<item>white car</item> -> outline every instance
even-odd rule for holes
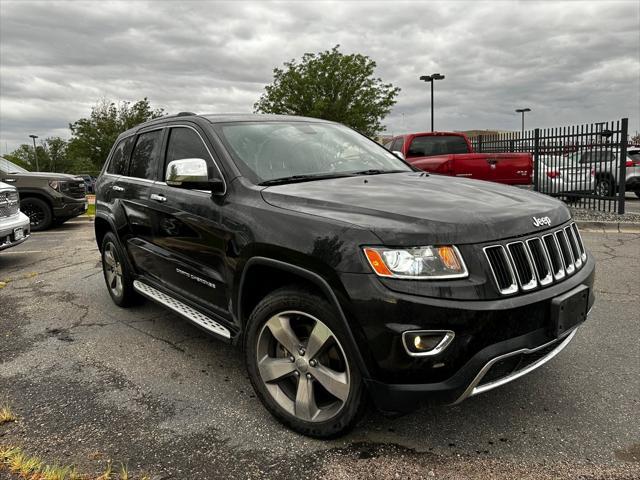
[[[574,155],[562,156],[539,156],[538,181],[538,187],[540,192],[551,194],[576,193],[593,193],[595,186],[595,171],[587,165],[579,164],[579,158]]]
[[[20,203],[19,194],[16,188],[6,183],[0,182],[0,251],[19,244],[26,240],[30,235],[30,219],[19,210]]]

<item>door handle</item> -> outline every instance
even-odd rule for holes
[[[156,194],[154,193],[150,195],[150,199],[153,200],[160,202],[166,202],[167,200],[165,196],[160,194]]]
[[[112,188],[113,191],[122,192],[125,190],[124,188],[117,185],[112,186]]]

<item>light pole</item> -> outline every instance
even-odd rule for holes
[[[529,112],[532,110],[529,108],[525,108],[523,109],[516,109],[515,111],[519,113],[521,113],[522,119],[522,128],[521,137],[524,138],[524,132],[525,128],[524,125],[524,120],[525,112]]]
[[[28,136],[33,139],[34,153],[35,162],[36,166],[36,171],[39,171],[38,161],[37,157],[36,140],[38,137],[39,136],[35,135],[32,134]]]
[[[437,80],[441,80],[445,78],[445,76],[438,73],[435,73],[431,75],[424,75],[418,78],[421,80],[427,82],[431,84],[431,131],[434,132],[434,82]]]

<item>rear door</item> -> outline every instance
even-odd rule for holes
[[[155,268],[154,263],[155,259],[151,248],[152,230],[152,217],[150,213],[151,202],[150,198],[151,188],[157,178],[164,137],[165,128],[155,128],[138,133],[129,163],[127,176],[121,178],[118,184],[124,189],[118,193],[122,199],[121,204],[127,219],[128,230],[124,235],[126,248],[133,264],[139,273],[146,274]]]
[[[204,191],[169,186],[162,181],[153,186],[151,211],[153,216],[152,247],[158,260],[151,273],[155,282],[186,299],[224,318],[229,318],[227,305],[228,293],[227,276],[225,270],[225,254],[230,235],[228,230],[223,225],[224,197]],[[169,130],[161,176],[165,179],[167,166],[171,161],[188,158],[202,158],[208,163],[210,178],[223,178],[213,154],[214,150],[204,139],[204,135],[197,125],[172,125]]]

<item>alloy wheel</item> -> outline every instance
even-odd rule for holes
[[[30,221],[30,225],[33,229],[37,227],[45,221],[46,215],[44,211],[37,205],[33,203],[29,202],[25,202],[25,205],[21,207],[22,212],[29,217]]]
[[[349,366],[343,348],[335,335],[328,326],[318,319],[306,313],[298,311],[285,311],[272,316],[263,326],[258,336],[257,355],[257,362],[260,378],[275,402],[288,413],[302,420],[310,422],[320,422],[329,420],[337,415],[345,405],[350,393],[350,379]]]
[[[609,181],[605,180],[600,180],[596,187],[596,194],[599,196],[604,197],[609,196],[610,192],[610,188]]]
[[[121,297],[123,292],[122,267],[121,263],[118,260],[115,246],[111,243],[107,243],[104,250],[103,259],[103,265],[107,286],[116,297]]]

